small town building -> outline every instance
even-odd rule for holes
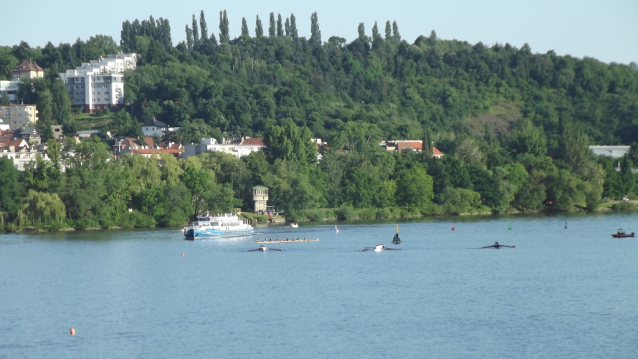
[[[628,154],[630,150],[630,146],[616,145],[618,146],[588,146],[593,153],[598,156],[603,156],[610,157],[615,159],[622,158],[626,154]]]
[[[16,104],[12,105],[0,105],[0,118],[3,124],[8,124],[11,129],[17,129],[29,124],[34,125],[38,120],[38,112],[35,104]]]
[[[400,153],[405,150],[412,150],[418,152],[423,152],[423,140],[391,140],[389,141],[382,141],[380,145],[382,147],[389,151]],[[432,156],[436,158],[441,158],[444,154],[439,150],[436,147],[432,146]]]
[[[263,142],[263,138],[257,138],[243,137],[235,139],[223,139],[221,143],[216,138],[202,138],[199,145],[186,145],[185,147],[184,158],[201,154],[207,151],[216,152],[223,152],[235,156],[236,158],[240,158],[265,147]]]
[[[254,213],[262,213],[267,210],[268,192],[268,188],[263,186],[254,186],[252,189],[253,194],[254,208]]]
[[[155,135],[162,137],[169,132],[169,126],[162,122],[155,119],[147,122],[142,125],[142,131],[145,137],[151,137]]]
[[[25,140],[27,143],[40,144],[41,142],[41,138],[39,132],[35,126],[25,126],[27,127],[16,129],[14,132],[13,138]]]
[[[23,62],[16,67],[11,70],[13,80],[31,79],[40,78],[44,78],[45,71],[39,66],[34,62],[30,60]]]
[[[52,137],[52,139],[57,140],[63,137],[63,132],[62,130],[63,126],[61,125],[51,125]]]

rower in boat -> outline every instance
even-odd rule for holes
[[[262,251],[260,252],[273,251],[284,251],[281,249],[269,248],[263,245],[260,245],[260,247],[255,249],[245,251],[245,252]]]
[[[510,248],[515,248],[515,246],[504,245],[500,244],[497,242],[496,241],[493,245],[481,247],[480,249],[485,249],[489,248],[500,249],[501,247]]]
[[[386,247],[382,244],[379,244],[373,247],[365,247],[362,251],[374,250],[376,252],[380,252],[386,250],[400,250],[398,249],[390,248]]]
[[[392,240],[392,243],[397,245],[401,243],[401,241],[399,237],[399,228],[397,223],[396,228],[396,232]]]

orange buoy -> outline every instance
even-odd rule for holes
[[[186,255],[183,253],[180,255],[183,257]]]
[[[454,231],[455,231],[455,226],[453,222],[453,226],[451,230]]]
[[[74,328],[70,328],[70,334],[71,336],[75,335],[75,329]]]

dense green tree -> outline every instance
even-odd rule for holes
[[[317,161],[317,152],[314,143],[311,141],[312,135],[307,127],[299,127],[293,124],[289,124],[285,126],[274,126],[268,129],[264,135],[264,141],[266,148],[266,154],[270,157],[272,162],[276,159],[282,159],[296,164],[302,170],[306,171],[310,167],[316,165]]]
[[[421,168],[413,168],[402,171],[398,176],[397,181],[397,188],[396,195],[398,204],[408,206],[409,209],[418,208],[422,207],[430,203],[434,196],[433,189],[433,182],[432,177],[427,174],[426,171]]]
[[[4,212],[13,214],[19,208],[19,197],[20,193],[18,189],[18,182],[19,174],[17,170],[13,165],[12,161],[3,156],[0,160],[0,212]]]
[[[46,226],[56,222],[59,223],[64,221],[65,217],[65,208],[64,204],[60,199],[57,194],[41,193],[33,190],[29,190],[23,204],[21,209],[18,214],[19,220],[22,225],[42,225]]]

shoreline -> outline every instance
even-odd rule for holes
[[[455,214],[418,214],[410,215],[405,212],[400,212],[396,215],[380,217],[365,217],[355,216],[343,219],[335,217],[316,219],[292,219],[282,223],[276,223],[260,222],[252,225],[278,225],[290,222],[319,222],[338,221],[361,220],[387,219],[408,218],[445,217],[456,217],[502,215],[531,214],[539,213],[556,214],[560,213],[601,212],[638,212],[638,208],[613,210],[610,206],[606,206],[590,211],[585,210],[561,211],[547,211],[541,210],[527,211],[509,210],[501,213],[485,212],[467,212]],[[103,228],[101,227],[77,228],[69,227],[52,230],[43,229],[32,226],[26,226],[21,228],[17,228],[13,231],[4,231],[0,234],[39,234],[53,232],[88,231],[119,229],[139,229],[158,228],[156,225],[145,227],[134,227],[128,228],[116,226]],[[161,227],[164,228],[174,228],[172,227]]]

